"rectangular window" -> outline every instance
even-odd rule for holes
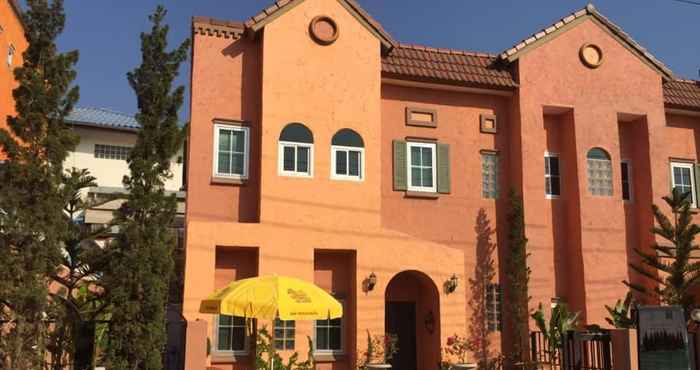
[[[545,153],[545,193],[548,198],[556,198],[560,196],[561,192],[560,180],[560,176],[559,155],[551,153]]]
[[[132,147],[101,144],[94,144],[94,158],[107,159],[126,160]]]
[[[342,318],[327,320],[319,320],[315,321],[315,339],[314,343],[316,352],[329,353],[342,353],[343,349],[342,336],[343,332],[342,327]]]
[[[16,50],[15,48],[11,43],[8,48],[7,61],[8,66],[12,66],[13,64],[14,54],[15,56]]]
[[[632,200],[631,175],[631,169],[629,161],[621,161],[621,172],[622,192],[622,196],[623,200],[630,201]]]
[[[274,326],[274,341],[275,349],[280,350],[295,350],[295,321],[286,321],[278,319],[275,319]]]
[[[215,124],[215,147],[214,176],[219,177],[226,177],[242,179],[247,179],[248,175],[249,141],[249,127]]]
[[[487,286],[486,297],[486,317],[488,330],[492,332],[502,330],[502,315],[501,311],[502,307],[502,292],[499,284],[490,284]]]
[[[672,188],[679,188],[681,191],[690,193],[691,203],[693,207],[697,207],[695,188],[694,166],[692,163],[676,162],[671,162],[671,170]]]
[[[313,144],[286,142],[280,142],[280,173],[285,175],[294,176],[312,177],[312,172]]]
[[[436,145],[432,143],[407,142],[407,146],[409,158],[407,162],[408,172],[408,191],[433,192],[437,192],[436,179]]]
[[[218,352],[239,353],[243,353],[247,352],[246,323],[244,318],[224,315],[219,315],[216,322],[217,326],[216,331],[217,336],[216,351]]]
[[[499,159],[497,153],[492,153],[482,152],[481,156],[482,162],[482,197],[486,199],[498,199],[498,169]]]
[[[331,178],[339,180],[363,180],[364,162],[364,149],[355,147],[332,146],[332,167]]]

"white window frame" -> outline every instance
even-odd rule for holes
[[[693,163],[685,162],[677,162],[673,161],[675,162],[671,162],[670,170],[672,189],[675,189],[676,186],[674,172],[674,168],[678,167],[679,168],[686,168],[690,170],[690,180],[691,192],[693,201],[691,205],[693,208],[697,208],[697,199],[694,168],[695,167]]]
[[[217,178],[224,178],[245,180],[248,179],[249,173],[249,166],[250,144],[249,146],[250,138],[250,128],[245,126],[231,125],[216,123],[214,126],[214,135],[213,156],[212,160],[213,164],[213,176]],[[220,173],[218,168],[219,164],[218,157],[219,148],[220,130],[240,131],[244,133],[244,148],[243,171],[243,175],[235,174]]]
[[[407,182],[407,188],[409,191],[422,192],[426,192],[437,193],[437,157],[436,159],[437,152],[435,143],[414,142],[406,142]],[[411,147],[428,148],[432,150],[432,172],[433,184],[431,187],[421,186],[414,186],[412,183]]]
[[[365,155],[364,148],[359,147],[339,146],[331,146],[331,171],[330,178],[334,180],[349,181],[354,181],[359,182],[364,181],[365,173]],[[356,151],[360,153],[360,159],[359,163],[360,167],[359,175],[356,176],[352,175],[338,175],[336,172],[336,157],[338,151],[342,151],[346,152],[351,151]],[[347,163],[348,167],[348,173],[349,171],[349,166],[350,162],[348,157]]]
[[[8,47],[7,60],[7,64],[8,66],[12,66],[14,63],[14,57],[16,53],[16,49],[14,45],[10,43]]]
[[[247,327],[244,327],[244,350],[219,350],[219,319],[220,315],[213,316],[215,320],[214,325],[214,341],[211,352],[214,356],[225,357],[241,356],[245,356],[249,355],[250,351],[250,337],[247,332]],[[246,326],[248,324],[246,321]]]
[[[279,141],[278,150],[278,175],[283,176],[309,178],[313,178],[314,172],[314,143],[309,143],[291,142],[285,141]],[[295,152],[294,165],[297,166],[296,148],[302,147],[309,148],[309,159],[308,164],[309,168],[307,173],[294,171],[288,171],[284,170],[284,147],[295,147]]]
[[[620,162],[626,164],[627,170],[627,181],[628,187],[629,199],[624,199],[624,186],[623,182],[622,165],[621,168],[621,175],[620,173],[621,181],[621,196],[623,197],[623,201],[628,203],[632,203],[634,198],[632,177],[633,171],[631,161],[626,159],[624,159]]]
[[[557,177],[559,184],[559,195],[552,194],[548,194],[545,185],[545,199],[559,199],[561,195],[562,188],[561,179],[562,178],[561,173],[561,159],[559,153],[549,152],[545,152],[544,156],[546,162],[547,158],[554,157],[558,159],[559,169],[558,167],[559,172],[559,176],[554,176],[545,172],[545,182],[549,178]]]
[[[345,355],[345,349],[346,321],[344,316],[340,318],[341,322],[341,326],[340,328],[341,332],[340,341],[340,350],[321,350],[317,349],[317,325],[316,327],[317,320],[314,320],[312,325],[313,335],[313,351],[315,355]],[[344,299],[337,299],[343,307],[343,312],[346,312],[346,303]]]

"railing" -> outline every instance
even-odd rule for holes
[[[531,360],[536,363],[538,369],[567,370],[613,370],[612,351],[612,343],[610,334],[604,331],[600,332],[592,332],[570,331],[564,335],[561,348],[554,348],[550,350],[547,340],[543,334],[539,332],[533,332],[530,337],[531,341]]]

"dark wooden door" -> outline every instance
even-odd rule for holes
[[[398,337],[398,352],[390,362],[393,369],[400,370],[417,370],[416,347],[416,307],[415,302],[387,302],[385,322],[387,333],[393,334]]]

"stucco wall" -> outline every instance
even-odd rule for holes
[[[15,107],[14,100],[12,96],[12,90],[17,87],[13,72],[15,68],[22,65],[22,54],[27,47],[27,43],[24,37],[24,30],[18,17],[9,1],[0,1],[0,24],[3,30],[0,33],[0,128],[7,128],[6,116],[15,114]],[[7,64],[7,57],[10,44],[15,47],[15,55],[11,66]],[[6,155],[0,152],[0,161]]]
[[[101,144],[133,147],[137,138],[134,133],[93,128],[73,127],[74,132],[80,137],[80,141],[75,150],[69,154],[63,166],[67,169],[74,167],[80,169],[87,168],[95,179],[97,185],[101,187],[114,187],[119,188],[123,187],[122,182],[123,177],[129,174],[129,169],[126,160],[99,158],[94,156],[95,144]],[[183,172],[182,149],[172,161],[171,166],[173,177],[166,182],[165,189],[169,191],[180,191],[182,187]]]

